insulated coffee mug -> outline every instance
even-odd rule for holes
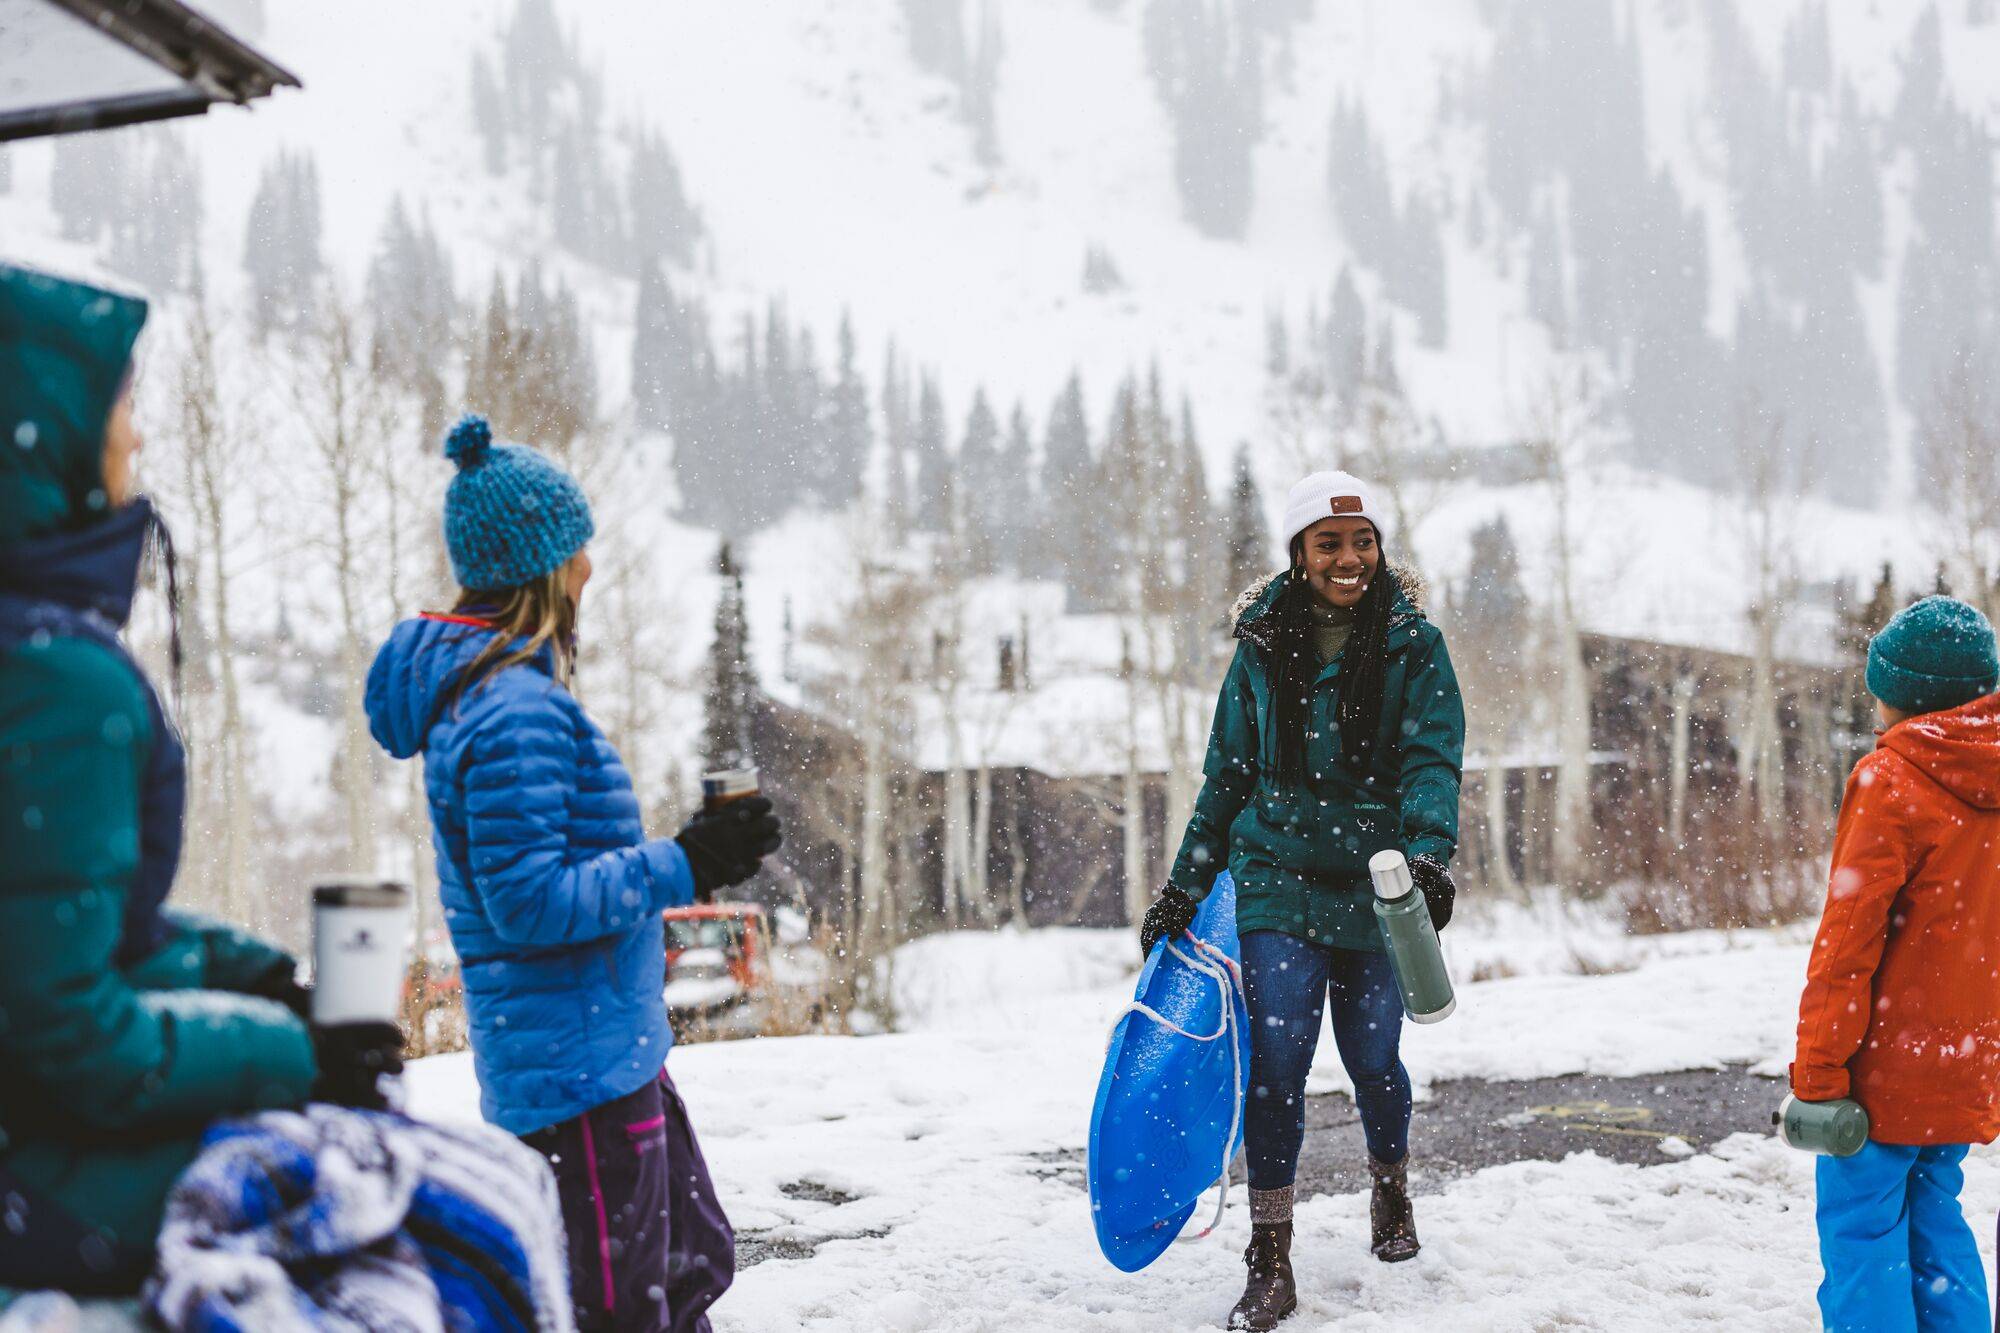
[[[702,775],[703,809],[712,812],[734,801],[757,795],[760,791],[759,771],[754,765],[741,768],[715,771]]]
[[[1810,1152],[1841,1157],[1853,1156],[1867,1143],[1870,1126],[1869,1118],[1862,1105],[1850,1099],[1816,1102],[1802,1101],[1789,1093],[1772,1117],[1780,1136],[1789,1146]]]
[[[327,1026],[366,1022],[395,1022],[399,1016],[411,896],[405,887],[394,882],[354,879],[325,882],[313,888],[314,912],[312,1020],[316,1025]]]

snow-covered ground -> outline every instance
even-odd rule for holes
[[[1239,1290],[1247,1217],[1240,1185],[1219,1236],[1175,1248],[1142,1274],[1119,1274],[1098,1255],[1085,1196],[1053,1168],[1082,1151],[1106,1035],[1130,988],[1137,952],[1126,931],[934,936],[900,952],[894,977],[903,1033],[867,1038],[809,1037],[681,1047],[670,1060],[738,1232],[817,1248],[808,1258],[767,1260],[745,1270],[716,1315],[719,1330],[1145,1330],[1219,1327]],[[1301,1329],[1602,1329],[1710,1327],[1808,1330],[1816,1326],[1811,1160],[1766,1137],[1739,1134],[1706,1153],[1640,1169],[1581,1152],[1560,1163],[1526,1162],[1482,1171],[1418,1202],[1426,1248],[1416,1262],[1389,1269],[1368,1256],[1363,1197],[1319,1197],[1301,1206],[1295,1247],[1302,1287]],[[1530,1077],[1575,1072],[1638,1075],[1745,1062],[1778,1073],[1787,1059],[1806,950],[1798,931],[1625,938],[1599,920],[1545,905],[1465,918],[1446,934],[1461,978],[1483,958],[1508,956],[1518,974],[1463,984],[1458,1014],[1439,1027],[1406,1029],[1405,1056],[1421,1089],[1441,1079]],[[423,1062],[410,1074],[415,1109],[440,1118],[476,1115],[470,1063],[462,1055]],[[2000,1154],[1981,1150],[1968,1163],[1967,1211],[1989,1252],[2000,1195]],[[1316,1091],[1345,1086],[1330,1041],[1323,1041]],[[801,1183],[853,1197],[838,1203],[791,1195]]]

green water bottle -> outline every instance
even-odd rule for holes
[[[1870,1125],[1866,1111],[1858,1102],[1848,1099],[1814,1102],[1801,1100],[1789,1093],[1771,1119],[1780,1136],[1789,1146],[1810,1152],[1847,1158],[1859,1152],[1868,1140]]]
[[[1408,1017],[1420,1024],[1436,1023],[1450,1016],[1455,1008],[1455,995],[1424,895],[1415,888],[1404,854],[1392,849],[1376,853],[1368,863],[1375,890],[1374,909]]]

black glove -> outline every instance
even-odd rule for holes
[[[241,994],[277,1001],[303,1020],[310,1021],[311,990],[297,981],[297,962],[288,956],[273,962],[269,967],[252,977],[240,990]]]
[[[715,810],[698,812],[675,838],[687,857],[694,880],[696,901],[709,902],[717,889],[737,885],[755,874],[762,860],[783,845],[780,824],[769,798],[754,796],[730,802]]]
[[[386,1110],[388,1105],[376,1082],[381,1075],[402,1073],[402,1035],[395,1023],[365,1022],[311,1028],[311,1034],[319,1072],[309,1099],[357,1109]]]
[[[1141,923],[1140,936],[1143,957],[1150,957],[1154,947],[1161,939],[1178,937],[1190,927],[1198,911],[1197,903],[1182,891],[1169,884],[1145,913]]]
[[[1442,861],[1430,856],[1419,856],[1409,860],[1408,865],[1414,885],[1423,893],[1434,929],[1440,931],[1447,925],[1453,914],[1456,887],[1447,867]]]

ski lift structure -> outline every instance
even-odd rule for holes
[[[201,114],[217,103],[245,105],[282,87],[301,87],[301,80],[203,14],[177,0],[0,0],[0,142],[86,131]]]

